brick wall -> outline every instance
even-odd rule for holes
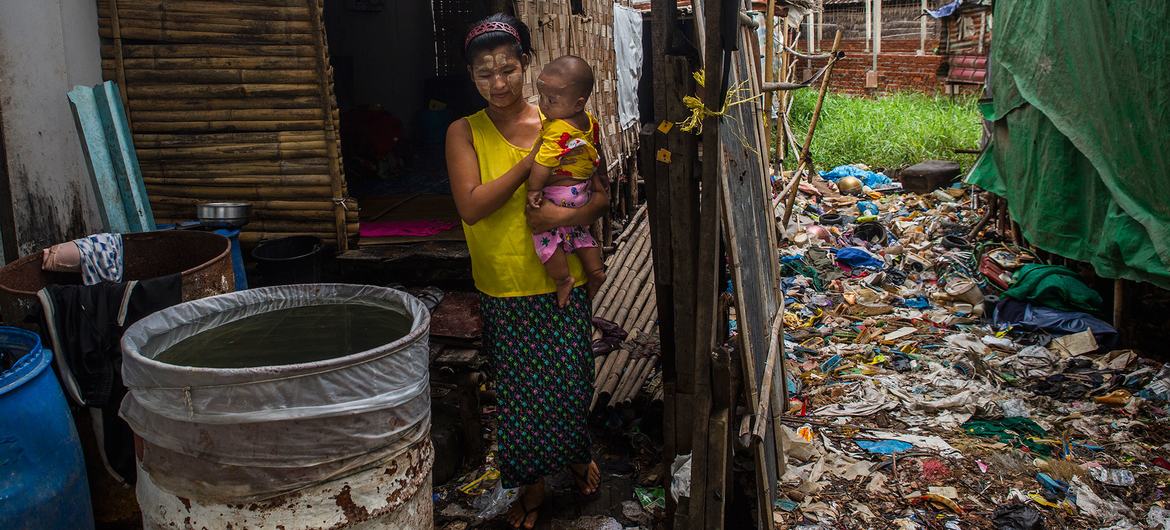
[[[938,44],[937,40],[926,41],[926,55],[916,55],[919,44],[919,39],[882,40],[882,52],[878,58],[878,85],[876,89],[865,89],[865,76],[873,64],[872,52],[865,51],[865,41],[851,39],[842,42],[846,57],[837,63],[833,70],[831,91],[859,95],[875,95],[900,91],[942,92],[945,88],[938,73],[944,60],[943,56],[932,53]],[[813,71],[804,71],[807,61],[801,61],[799,77],[804,78],[824,65],[824,60],[812,61]],[[821,43],[822,51],[832,47],[832,41],[825,41]]]

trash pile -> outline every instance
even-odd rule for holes
[[[1170,393],[1170,366],[1141,357],[1136,351],[1115,349],[1119,333],[1102,318],[1103,298],[1068,269],[1048,263],[981,223],[980,192],[957,186],[921,194],[896,192],[899,184],[860,167],[835,169],[812,184],[804,184],[780,257],[786,301],[785,330],[788,406],[784,432],[789,459],[774,517],[785,528],[1170,528],[1170,431],[1166,427]]]

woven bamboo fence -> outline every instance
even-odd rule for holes
[[[517,0],[516,5],[517,15],[530,27],[536,55],[534,63],[541,66],[562,55],[571,54],[582,57],[593,67],[595,75],[595,88],[589,103],[589,111],[595,115],[602,128],[603,151],[611,167],[628,162],[637,150],[637,127],[619,128],[616,68],[613,35],[613,2],[609,0],[582,0],[580,15],[571,12],[573,2],[565,0]],[[537,97],[535,82],[540,72],[538,67],[528,70],[528,82],[524,94],[535,104]],[[622,4],[629,5],[629,0],[621,0]]]
[[[349,238],[358,232],[357,202],[347,197],[338,133],[338,114],[322,18],[323,0],[97,0],[100,36],[110,41],[102,47],[103,76],[120,85],[141,167],[158,223],[193,219],[197,202],[242,200],[254,203],[253,219],[240,236],[245,244],[296,234],[314,235],[346,251]]]

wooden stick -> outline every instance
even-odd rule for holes
[[[765,363],[764,371],[758,403],[755,409],[756,416],[752,433],[757,442],[762,442],[765,436],[768,427],[771,423],[769,416],[772,394],[772,388],[775,370],[778,364],[784,361],[783,357],[779,355],[781,348],[780,334],[784,316],[784,312],[780,309],[775,316],[772,323],[767,357]]]
[[[827,91],[832,71],[836,61],[837,53],[839,52],[842,35],[838,29],[835,36],[830,60],[822,79],[817,101],[809,126],[808,132],[805,139],[800,156],[800,163],[811,168],[811,162],[809,155],[811,144],[820,115],[825,95]],[[786,229],[790,220],[799,185],[793,187],[786,200],[785,211],[781,228]],[[794,172],[794,176],[799,180],[799,172]]]

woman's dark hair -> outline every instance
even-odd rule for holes
[[[514,28],[519,36],[519,41],[511,34],[505,31],[489,31],[477,36],[467,43],[464,52],[466,62],[470,64],[473,57],[483,52],[505,45],[512,44],[518,57],[532,52],[530,31],[526,24],[515,17],[504,13],[497,13],[475,23],[469,28],[469,32],[480,24],[494,22],[506,24]]]

